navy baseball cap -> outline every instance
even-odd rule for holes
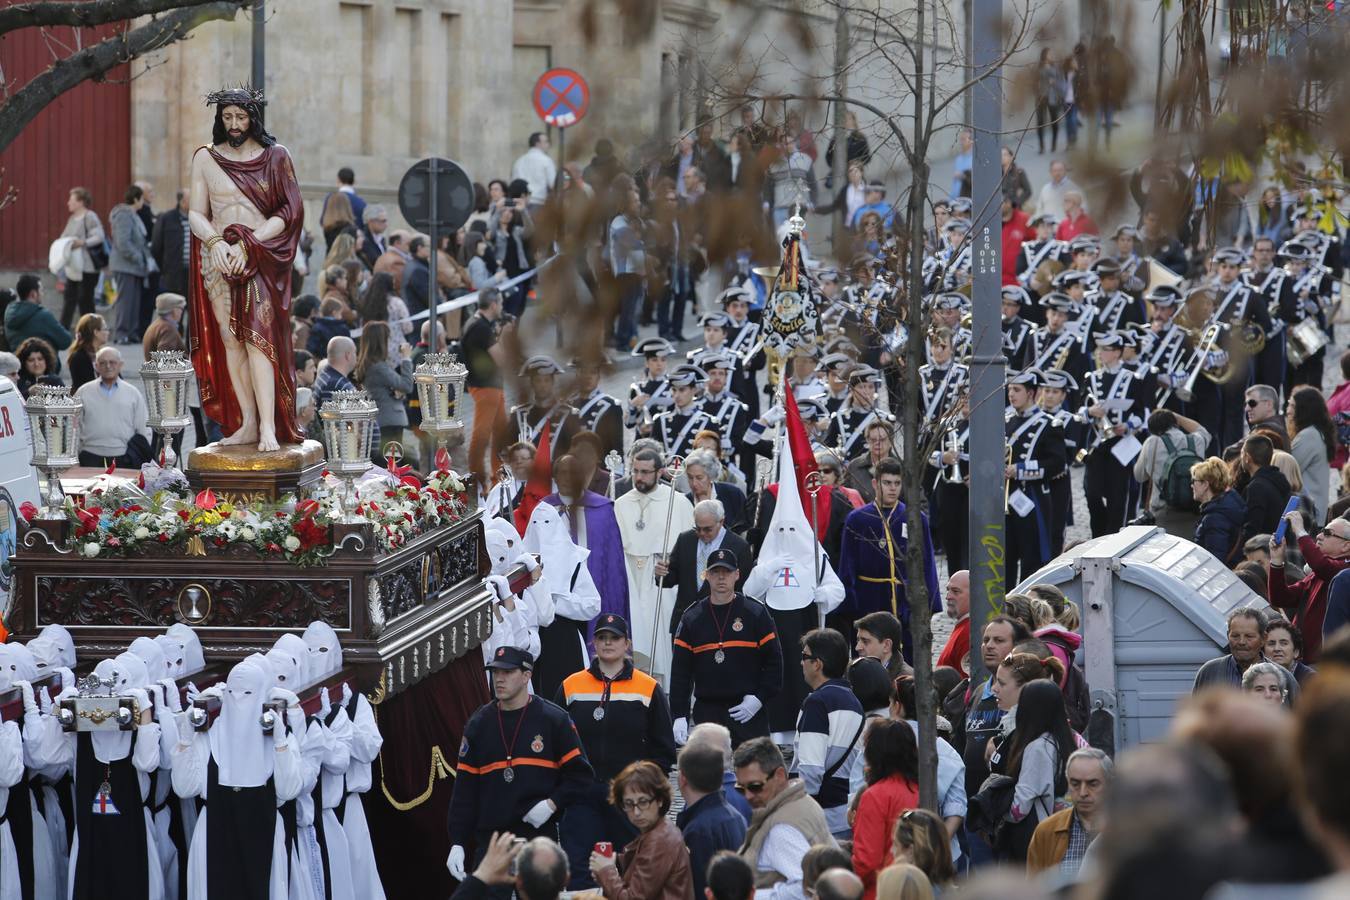
[[[739,563],[736,554],[730,549],[721,548],[714,551],[709,555],[706,568],[710,570],[714,568],[724,568],[734,570],[739,570]]]
[[[594,631],[597,636],[602,632],[608,632],[625,639],[630,637],[629,625],[622,616],[613,614],[604,614],[598,618]]]
[[[528,671],[533,671],[535,661],[533,656],[530,652],[511,646],[501,646],[495,652],[491,660],[486,664],[485,668],[509,670],[520,669]]]

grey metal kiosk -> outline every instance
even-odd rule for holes
[[[1017,587],[1017,592],[1037,583],[1053,584],[1079,605],[1082,615],[1083,657],[1091,701],[1091,716],[1086,737],[1095,746],[1113,753],[1137,744],[1161,739],[1167,729],[1178,699],[1190,693],[1198,666],[1220,655],[1226,643],[1227,617],[1237,607],[1265,608],[1268,604],[1202,547],[1157,527],[1135,526],[1082,543],[1056,558]]]

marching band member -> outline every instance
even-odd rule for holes
[[[827,352],[819,362],[819,371],[823,373],[825,389],[823,396],[819,397],[830,416],[839,409],[847,399],[849,390],[847,379],[848,372],[856,361],[845,352]]]
[[[1037,395],[1043,376],[1039,370],[1033,368],[1009,375],[1007,390],[1010,409],[1006,417],[1007,459],[1005,470],[1009,494],[1006,529],[1006,584],[1008,591],[1051,559],[1053,517],[1049,483],[1064,471],[1067,463],[1063,435],[1050,416],[1037,405]]]
[[[1004,285],[1001,290],[1001,322],[1003,351],[1011,369],[1021,369],[1025,364],[1025,359],[1030,349],[1031,342],[1030,338],[1034,328],[1030,321],[1022,317],[1023,310],[1033,307],[1029,292],[1019,285]]]
[[[1242,367],[1237,375],[1220,386],[1221,404],[1221,432],[1212,435],[1217,438],[1221,447],[1226,447],[1243,437],[1243,398],[1246,387],[1252,383],[1254,365],[1253,352],[1259,353],[1272,329],[1269,311],[1240,276],[1245,257],[1237,248],[1223,248],[1215,252],[1212,258],[1217,276],[1213,286],[1217,305],[1210,321],[1222,323],[1229,326],[1224,335],[1224,349],[1230,354],[1230,364]]]
[[[1135,298],[1141,298],[1146,291],[1147,262],[1137,253],[1137,240],[1138,232],[1134,225],[1121,224],[1112,235],[1113,250],[1112,254],[1118,262],[1120,267],[1121,289]]]
[[[1079,420],[1067,401],[1079,392],[1079,385],[1069,373],[1055,368],[1042,373],[1042,386],[1038,393],[1038,404],[1051,418],[1054,426],[1063,435],[1066,462],[1073,462],[1087,443],[1088,425]],[[1067,525],[1073,524],[1072,491],[1069,469],[1067,464],[1062,471],[1048,480],[1051,504],[1050,513],[1050,556],[1055,559],[1063,550],[1064,536]]]
[[[654,417],[651,431],[652,437],[660,442],[666,458],[673,456],[685,456],[692,447],[694,435],[699,431],[714,426],[706,412],[701,408],[697,398],[698,392],[707,379],[706,373],[697,366],[686,364],[678,367],[668,376],[674,403],[670,408]]]
[[[608,359],[597,360],[574,358],[571,363],[575,373],[574,393],[570,401],[581,423],[581,430],[594,432],[600,439],[603,449],[602,458],[610,452],[622,453],[624,442],[624,418],[622,406],[617,399],[603,392],[599,386],[601,371],[609,365]]]
[[[1182,299],[1181,290],[1172,286],[1161,285],[1144,296],[1152,311],[1149,324],[1150,341],[1142,356],[1144,363],[1156,373],[1156,380],[1162,391],[1159,395],[1146,398],[1149,408],[1164,406],[1175,411],[1181,409],[1182,401],[1176,394],[1176,388],[1184,383],[1187,373],[1184,365],[1188,357],[1185,333],[1174,321]],[[1160,402],[1166,396],[1165,404]]]
[[[1097,287],[1088,298],[1095,308],[1094,331],[1099,334],[1114,331],[1121,331],[1129,324],[1143,324],[1145,320],[1142,305],[1133,297],[1120,289],[1121,281],[1121,269],[1118,261],[1110,257],[1103,257],[1094,264],[1093,269],[1099,280]]]
[[[703,427],[717,430],[722,444],[720,455],[730,459],[735,453],[740,455],[741,468],[748,471],[752,468],[756,444],[745,443],[747,429],[752,425],[748,407],[729,387],[735,365],[734,357],[728,352],[712,351],[700,355],[695,364],[707,373],[707,382],[704,393],[698,404],[708,420]]]
[[[1313,267],[1317,251],[1302,241],[1290,240],[1281,247],[1281,255],[1285,260],[1284,269],[1275,271],[1288,272],[1283,281],[1288,300],[1289,314],[1284,320],[1290,328],[1310,319],[1315,322],[1322,333],[1327,336],[1330,332],[1323,302],[1329,299],[1329,292],[1323,293],[1328,281],[1321,266]],[[1285,385],[1286,393],[1299,384],[1311,384],[1321,389],[1326,349],[1325,345],[1311,354],[1298,367],[1288,366],[1281,381],[1267,381],[1262,383]]]
[[[1016,266],[1017,279],[1020,286],[1029,292],[1034,291],[1033,281],[1036,275],[1046,263],[1061,265],[1067,252],[1067,245],[1053,237],[1058,222],[1051,213],[1040,213],[1031,219],[1030,224],[1035,230],[1035,238],[1022,243]]]
[[[649,436],[653,417],[673,405],[673,396],[666,376],[667,357],[675,353],[675,347],[665,338],[648,338],[635,345],[631,355],[645,357],[643,377],[630,386],[628,405],[624,423],[627,428],[635,429],[639,436]]]
[[[944,327],[950,330],[952,351],[955,358],[963,358],[969,355],[972,339],[972,332],[960,324],[963,314],[968,310],[969,300],[965,295],[958,292],[950,291],[938,295],[931,300],[932,318],[933,327]],[[932,363],[931,355],[926,362]]]
[[[893,427],[894,417],[888,412],[880,408],[875,400],[881,376],[872,366],[859,365],[850,370],[848,378],[850,390],[848,401],[834,413],[825,439],[828,446],[842,448],[841,457],[850,460],[859,454],[866,429],[871,423],[879,420]]]
[[[519,377],[528,379],[531,402],[518,404],[508,414],[508,445],[524,440],[537,447],[546,423],[551,423],[550,436],[550,456],[553,461],[568,451],[572,436],[583,429],[575,409],[560,399],[556,379],[563,371],[556,361],[545,355],[534,355],[525,361],[519,373]]]
[[[742,363],[749,360],[742,360],[731,348],[727,339],[732,326],[732,319],[726,312],[714,311],[703,314],[700,318],[704,337],[704,347],[686,352],[686,360],[697,365],[697,360],[706,354],[718,353],[727,355],[732,361],[730,385],[732,390],[747,407],[758,408],[758,394],[753,373],[742,372]]]
[[[749,408],[751,417],[759,417],[761,406],[757,373],[765,367],[767,358],[762,349],[761,325],[749,318],[753,295],[745,286],[728,288],[720,295],[719,299],[729,320],[726,339],[728,348],[738,360],[737,372],[742,376],[742,386],[737,392]]]
[[[1068,295],[1058,292],[1051,292],[1043,297],[1040,302],[1045,311],[1046,326],[1033,331],[1027,357],[1032,362],[1030,367],[1042,371],[1049,368],[1059,368],[1069,372],[1077,379],[1082,379],[1089,366],[1089,360],[1083,351],[1079,334],[1068,327],[1075,308],[1074,302]]]
[[[1276,265],[1276,244],[1270,237],[1258,237],[1253,244],[1250,267],[1242,270],[1242,279],[1266,306],[1272,325],[1264,347],[1258,359],[1256,378],[1258,382],[1275,386],[1284,384],[1288,376],[1286,357],[1288,329],[1301,320],[1293,286],[1295,281],[1284,268]],[[1320,367],[1316,386],[1321,387]]]
[[[1116,532],[1125,524],[1131,464],[1135,454],[1123,461],[1113,451],[1123,436],[1132,435],[1143,423],[1143,386],[1133,372],[1122,365],[1123,337],[1114,331],[1095,339],[1101,367],[1088,375],[1084,388],[1084,402],[1080,412],[1081,419],[1092,422],[1084,481],[1084,490],[1089,511],[1091,530],[1094,537]]]
[[[956,291],[971,282],[972,256],[972,243],[968,238],[970,223],[968,219],[954,218],[944,226],[949,246],[940,258],[940,288],[944,291]]]

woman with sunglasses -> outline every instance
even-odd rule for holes
[[[847,498],[853,509],[860,509],[865,503],[860,492],[854,488],[844,486],[840,483],[843,471],[838,458],[832,453],[823,451],[816,454],[816,462],[824,484],[832,487],[834,491],[841,493]]]
[[[672,788],[666,775],[656,764],[649,761],[640,761],[628,765],[611,782],[611,802],[622,811],[639,834],[616,858],[611,847],[608,852],[593,851],[590,858],[590,867],[607,900],[690,900],[692,896],[692,876],[689,853],[681,832],[667,816],[672,802]]]
[[[1314,537],[1306,528],[1304,516],[1296,511],[1283,516],[1289,523],[1284,543],[1271,545],[1269,567],[1274,576],[1268,579],[1267,598],[1272,606],[1292,616],[1292,623],[1300,629],[1305,637],[1305,646],[1301,648],[1304,662],[1314,665],[1319,658],[1330,596],[1330,586],[1337,574],[1350,566],[1350,522],[1342,518],[1331,519]],[[1299,581],[1289,583],[1283,575],[1291,536],[1311,572]]]
[[[903,813],[918,806],[918,748],[914,732],[906,722],[883,720],[873,722],[867,731],[863,754],[867,787],[861,795],[853,825],[853,870],[864,882],[863,900],[875,900],[877,874],[892,862],[892,837],[896,823]]]

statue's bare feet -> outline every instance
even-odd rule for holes
[[[260,439],[256,422],[246,419],[238,430],[229,436],[223,438],[218,442],[223,446],[228,446],[248,444]]]
[[[259,452],[267,452],[279,450],[280,447],[275,434],[275,429],[271,427],[264,427],[259,434],[257,448]]]

